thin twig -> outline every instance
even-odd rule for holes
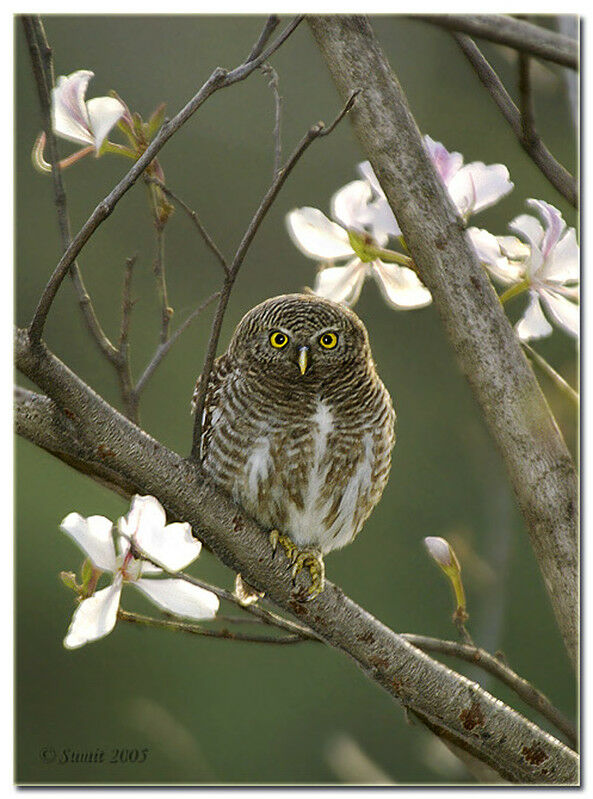
[[[277,174],[252,219],[237,250],[222,289],[213,323],[194,408],[194,420],[193,443],[190,457],[199,461],[200,445],[202,429],[202,419],[209,378],[214,361],[224,315],[233,285],[248,249],[265,216],[290,173],[309,146],[317,139],[331,133],[351,108],[360,90],[356,90],[352,93],[342,109],[329,127],[325,127],[324,122],[319,122],[308,130],[284,165]]]
[[[281,127],[282,107],[282,98],[279,91],[279,78],[275,69],[269,64],[263,64],[261,70],[270,78],[269,85],[272,89],[275,103],[274,145],[274,167],[273,176],[275,177],[280,170],[282,159]]]
[[[210,629],[186,622],[182,622],[166,619],[159,619],[119,609],[117,615],[119,620],[144,626],[170,630],[208,637],[237,641],[282,645],[300,643],[306,640],[302,636],[293,634],[278,636],[270,636],[241,632],[232,632],[227,629]]]
[[[286,619],[271,611],[262,607],[257,604],[243,605],[237,597],[230,591],[208,583],[183,572],[175,572],[171,571],[158,561],[152,558],[138,546],[135,540],[120,531],[120,535],[131,544],[135,557],[148,562],[160,569],[166,575],[183,581],[211,592],[219,598],[227,601],[256,617],[266,624],[286,630],[305,638],[317,638],[313,632],[306,627]]]
[[[120,331],[120,336],[118,346],[119,351],[122,353],[127,350],[128,344],[131,314],[134,304],[135,304],[131,297],[131,285],[134,267],[138,257],[136,253],[135,255],[126,259],[122,292],[122,309]]]
[[[189,315],[179,328],[175,332],[172,336],[158,346],[153,356],[135,385],[134,390],[134,394],[137,400],[148,381],[160,363],[178,339],[195,319],[221,294],[219,290],[210,296],[193,311]]]
[[[56,294],[72,263],[94,232],[113,211],[118,202],[137,180],[169,139],[195,112],[213,93],[245,79],[272,55],[293,32],[303,19],[302,15],[294,19],[268,48],[255,58],[229,72],[217,67],[197,93],[175,117],[161,126],[158,133],[142,155],[134,164],[124,177],[96,208],[71,242],[52,274],[41,296],[29,327],[30,340],[33,346],[37,345],[41,339],[46,319]]]
[[[522,135],[525,142],[533,142],[537,137],[535,126],[535,119],[530,72],[531,60],[529,56],[520,52],[518,55],[519,73],[519,101]]]
[[[569,384],[545,359],[526,342],[522,341],[521,343],[528,355],[542,370],[575,404],[578,408],[580,400],[578,392],[573,389]]]
[[[506,90],[497,74],[480,50],[469,36],[453,32],[452,35],[511,128],[525,151],[548,180],[574,208],[578,206],[578,194],[576,180],[552,155],[539,136],[535,134],[526,138],[524,134],[521,113]]]
[[[159,187],[167,197],[173,201],[181,207],[194,223],[205,243],[215,256],[221,265],[225,273],[228,274],[228,265],[224,256],[202,223],[194,210],[190,207],[177,195],[172,191],[161,181],[153,177],[146,177],[146,181]]]
[[[562,712],[555,707],[545,695],[533,686],[526,680],[518,675],[502,661],[479,647],[446,640],[413,634],[402,634],[404,638],[410,643],[426,652],[435,653],[456,657],[479,667],[496,677],[502,682],[514,690],[517,695],[549,721],[566,736],[572,746],[576,746],[577,736],[575,728]]]
[[[270,15],[267,20],[258,40],[255,44],[245,62],[249,63],[259,56],[276,28],[280,21],[279,17],[276,15]]]
[[[134,303],[131,297],[131,284],[134,265],[137,259],[137,255],[126,259],[122,292],[122,306],[119,341],[118,346],[118,356],[112,362],[116,371],[126,416],[139,425],[139,413],[138,406],[133,393],[133,381],[131,371],[129,348],[129,333],[131,314]]]
[[[466,14],[424,14],[411,16],[422,21],[432,23],[450,30],[460,31],[476,37],[486,39],[574,69],[578,69],[578,44],[572,38],[507,15],[497,14],[472,15]]]
[[[43,128],[45,132],[49,162],[52,168],[52,177],[54,197],[63,252],[67,252],[72,240],[66,195],[61,174],[57,144],[51,120],[51,92],[54,82],[52,51],[48,43],[40,17],[25,15],[22,19],[31,57],[34,76],[40,101]],[[112,364],[117,357],[117,350],[104,332],[97,317],[89,295],[85,287],[77,261],[71,258],[68,268],[78,299],[78,303],[91,336],[101,352]]]

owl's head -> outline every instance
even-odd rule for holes
[[[290,294],[268,299],[255,307],[246,314],[235,330],[229,349],[229,355],[245,369],[291,381],[295,386],[335,377],[340,373],[351,373],[354,369],[373,368],[366,328],[353,311],[341,305],[314,295]]]

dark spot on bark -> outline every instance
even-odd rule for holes
[[[477,726],[484,724],[484,717],[478,702],[472,702],[469,708],[462,710],[459,717],[461,720],[465,729],[469,731],[473,730]]]
[[[525,760],[531,764],[538,766],[546,760],[547,760],[549,756],[538,743],[533,743],[531,747],[524,746],[522,750],[522,754]]]
[[[480,283],[478,279],[475,275],[471,275],[469,279],[470,279],[470,282],[474,288],[478,291],[481,291],[481,287]]]
[[[436,249],[440,250],[444,250],[447,245],[447,241],[445,237],[439,237],[435,239],[435,245]]]
[[[291,599],[288,603],[292,611],[297,615],[301,616],[306,614],[306,608],[299,602],[295,599]]]
[[[235,515],[232,520],[234,532],[238,533],[243,531],[244,527],[244,523],[240,516],[239,515]]]
[[[110,449],[104,445],[99,444],[97,448],[99,456],[103,459],[111,457],[115,457],[115,453]]]
[[[357,636],[357,640],[358,640],[365,643],[373,643],[374,641],[374,636],[373,632],[369,630],[369,631],[366,632],[362,634],[358,634]]]
[[[369,658],[369,662],[372,667],[380,671],[388,669],[389,665],[389,660],[386,658],[377,656],[373,656]]]
[[[64,407],[63,412],[69,419],[73,420],[76,418],[74,413],[70,410],[67,408],[65,408]]]

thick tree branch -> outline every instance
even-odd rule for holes
[[[576,663],[578,647],[579,593],[578,491],[574,464],[555,421],[504,311],[465,235],[465,231],[428,156],[402,90],[389,65],[366,18],[347,16],[309,17],[309,23],[341,96],[347,97],[353,88],[362,87],[361,96],[350,116],[356,136],[371,163],[401,227],[423,282],[430,290],[461,369],[469,381],[504,460],[570,657]]]
[[[483,649],[476,646],[454,641],[438,639],[431,637],[407,633],[402,636],[409,642],[426,652],[452,656],[479,667],[488,673],[494,676],[513,690],[524,701],[539,712],[564,734],[572,746],[577,746],[577,735],[574,726],[550,701],[545,695],[526,680],[518,675],[503,662]]]
[[[15,344],[17,368],[48,395],[44,398],[22,390],[18,391],[15,415],[19,433],[56,456],[124,493],[152,494],[160,500],[172,518],[188,521],[197,536],[228,566],[243,575],[248,582],[313,631],[328,644],[348,654],[373,681],[398,700],[434,732],[482,760],[507,779],[522,783],[575,783],[578,778],[578,759],[575,753],[472,682],[435,661],[380,623],[330,583],[315,601],[303,604],[293,599],[285,561],[272,558],[267,536],[240,508],[208,482],[195,463],[172,452],[113,409],[40,344],[32,347],[27,331],[17,331]]]
[[[411,15],[416,19],[432,23],[448,29],[462,32],[522,51],[576,70],[578,66],[578,44],[574,39],[525,21],[501,14],[468,15],[464,14],[424,14],[422,15]]]

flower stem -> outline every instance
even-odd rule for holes
[[[573,403],[578,407],[580,400],[579,395],[557,371],[537,352],[529,346],[526,342],[522,341],[521,344],[527,353],[540,368],[556,385],[560,390],[564,392]]]
[[[529,289],[530,285],[530,281],[526,279],[509,288],[498,297],[502,305],[506,303],[506,302],[514,297],[519,295]]]

